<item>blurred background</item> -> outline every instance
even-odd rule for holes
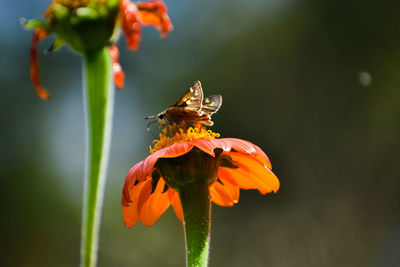
[[[399,2],[314,0],[188,1],[166,1],[175,30],[163,41],[154,28],[144,28],[140,51],[129,53],[122,37],[119,43],[122,66],[126,74],[125,90],[116,92],[112,151],[104,207],[100,246],[99,266],[184,266],[184,240],[182,226],[170,208],[152,228],[139,224],[132,229],[123,226],[120,202],[125,175],[133,165],[148,155],[148,146],[154,138],[146,129],[145,116],[158,113],[172,103],[194,80],[201,80],[206,95],[222,94],[225,102],[214,118],[213,130],[221,133],[223,137],[235,137],[248,140],[260,146],[270,158],[275,172],[281,181],[281,188],[277,194],[262,196],[256,191],[242,191],[239,203],[230,209],[213,206],[210,266],[400,266],[400,163],[400,53]],[[48,56],[40,55],[42,84],[51,92],[53,98],[47,102],[40,100],[35,93],[29,79],[29,49],[32,32],[24,31],[17,20],[21,17],[38,18],[47,7],[49,0],[2,1],[0,16],[0,145],[0,237],[0,266],[78,266],[85,149],[80,57],[71,55],[66,47]],[[40,44],[40,52],[53,42],[51,37]]]

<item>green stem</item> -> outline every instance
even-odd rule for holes
[[[102,207],[109,153],[111,140],[112,118],[114,95],[114,89],[112,77],[112,62],[108,47],[104,47],[96,50],[86,52],[84,56],[84,76],[86,79],[84,86],[84,93],[87,129],[87,153],[84,193],[83,219],[82,226],[81,255],[81,267],[96,267],[99,233],[101,218],[101,211]]]
[[[208,255],[210,235],[211,205],[209,187],[209,185],[205,183],[192,183],[184,186],[179,192],[180,198],[182,205],[184,216],[184,227],[186,243],[186,261],[188,267],[206,267],[208,264]]]

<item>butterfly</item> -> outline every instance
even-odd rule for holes
[[[179,126],[183,121],[188,122],[198,122],[203,124],[207,126],[212,126],[211,115],[218,111],[222,104],[222,95],[214,95],[204,98],[202,87],[200,81],[196,81],[192,86],[168,108],[156,115],[152,116],[146,117],[146,119],[150,118],[157,117],[157,121],[161,124],[171,124],[175,123]]]

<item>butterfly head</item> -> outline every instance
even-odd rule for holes
[[[157,121],[161,124],[167,124],[168,122],[167,118],[166,117],[165,111],[161,112],[157,115]]]
[[[156,115],[153,115],[145,117],[146,120],[154,118],[156,118],[156,120],[155,121],[151,121],[150,124],[154,123],[155,122],[159,122],[161,124],[167,124],[168,122],[167,118],[166,117],[166,111],[163,111]]]

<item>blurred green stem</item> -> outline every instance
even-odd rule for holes
[[[111,138],[112,119],[114,96],[114,89],[112,77],[112,63],[110,53],[108,47],[98,48],[85,53],[83,62],[85,83],[84,81],[84,95],[87,129],[87,153],[85,176],[84,197],[81,248],[81,267],[96,267],[100,225],[101,221],[101,214],[106,177]]]
[[[186,262],[188,267],[206,267],[208,264],[208,255],[210,235],[211,205],[209,187],[208,183],[194,183],[186,185],[179,190],[180,199],[182,204],[184,219],[184,227],[186,243]]]

